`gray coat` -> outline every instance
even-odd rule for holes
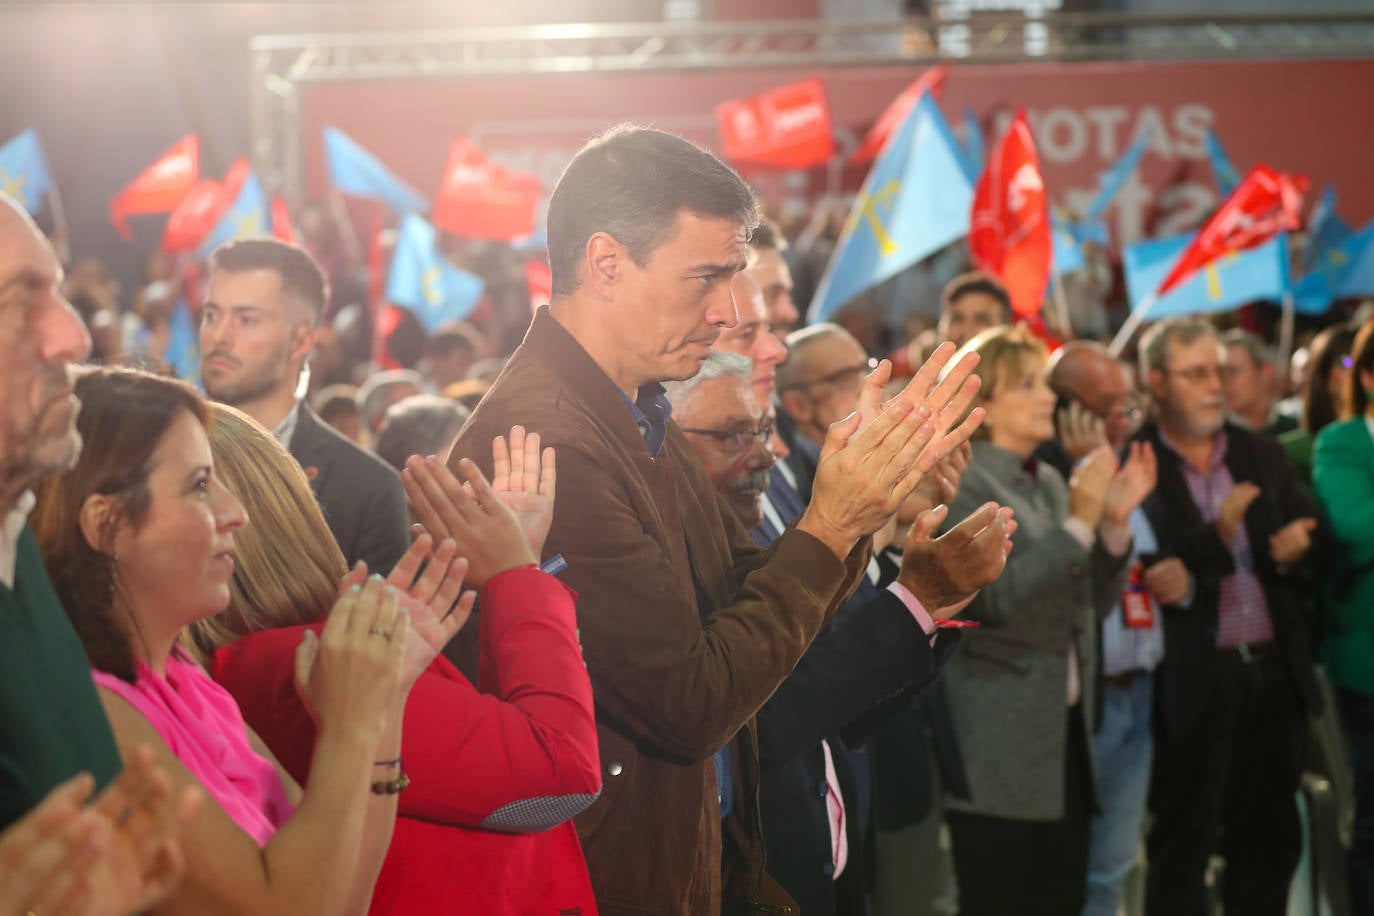
[[[1066,703],[1070,643],[1076,648],[1084,720],[1091,735],[1096,681],[1098,620],[1109,612],[1124,585],[1128,556],[1112,557],[1097,543],[1089,552],[1063,526],[1069,515],[1068,487],[1056,469],[1042,462],[1033,477],[1019,456],[980,440],[973,444],[973,460],[949,513],[952,525],[990,500],[1014,509],[1018,527],[1004,573],[975,599],[964,616],[981,621],[981,627],[969,630],[946,669],[948,703],[966,762],[972,801],[949,800],[949,809],[1013,819],[1057,820],[1063,816],[1068,717]]]

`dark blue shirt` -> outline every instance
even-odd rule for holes
[[[672,406],[666,397],[664,387],[656,382],[639,387],[636,400],[632,401],[623,391],[618,391],[629,408],[651,455],[656,459],[666,438],[667,424],[672,412]]]

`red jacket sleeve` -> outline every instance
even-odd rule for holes
[[[430,821],[511,832],[547,830],[587,808],[600,792],[600,769],[591,689],[576,638],[575,595],[553,577],[532,568],[508,571],[490,580],[482,592],[481,663],[495,693],[480,693],[442,656],[418,679],[407,700],[402,739],[403,766],[412,783],[399,799],[399,815]],[[252,634],[217,652],[211,673],[237,698],[247,720],[295,777],[301,780],[308,771],[316,730],[293,688],[294,654],[303,627]]]
[[[442,665],[443,676],[423,676],[412,691],[407,704],[402,751],[411,786],[401,797],[401,815],[514,832],[546,830],[587,808],[600,792],[599,758],[591,688],[577,642],[574,593],[552,577],[532,567],[509,571],[491,579],[482,592],[480,679],[483,690],[479,694],[450,663],[439,657],[430,671]]]

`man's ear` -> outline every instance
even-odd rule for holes
[[[117,513],[113,498],[102,494],[92,494],[86,498],[79,511],[78,522],[83,537],[90,548],[96,552],[113,556],[117,551],[116,543],[117,533]]]
[[[313,324],[304,323],[297,326],[292,332],[293,337],[290,358],[292,362],[298,362],[304,364],[315,344],[318,334],[318,327]]]
[[[596,232],[587,241],[583,266],[586,284],[598,297],[610,301],[614,301],[616,287],[626,268],[629,260],[629,253],[621,243],[607,232]]]

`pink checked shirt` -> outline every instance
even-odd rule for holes
[[[1217,647],[1226,648],[1270,642],[1274,639],[1274,630],[1262,584],[1255,570],[1251,546],[1245,526],[1241,524],[1238,536],[1230,546],[1236,572],[1221,579],[1219,593]],[[1185,459],[1161,428],[1160,435],[1163,444],[1179,455],[1181,467],[1193,501],[1206,522],[1216,522],[1222,503],[1234,488],[1235,483],[1225,462],[1228,444],[1224,431],[1217,433],[1210,466],[1200,470]]]

